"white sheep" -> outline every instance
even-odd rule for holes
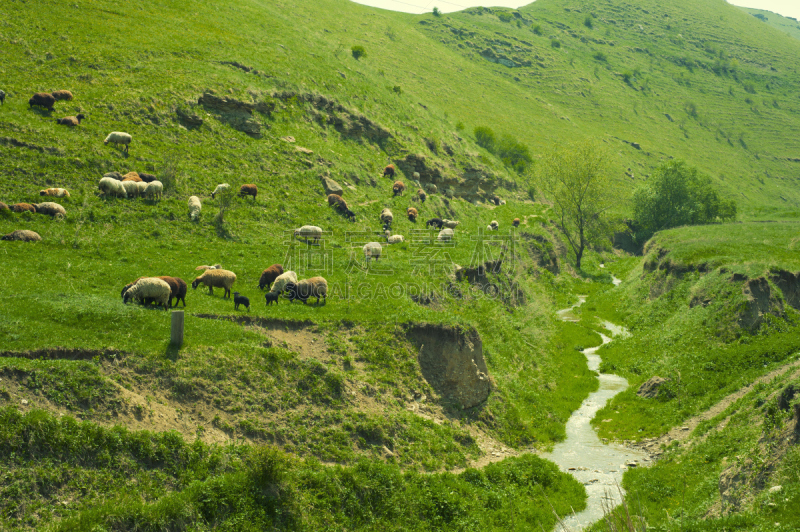
[[[444,219],[443,222],[444,227],[452,229],[454,229],[462,222],[458,221],[454,221],[446,219]]]
[[[163,191],[163,185],[160,181],[156,180],[146,184],[148,185],[145,190],[145,196],[153,198],[161,198]]]
[[[146,277],[139,280],[131,287],[124,292],[123,300],[125,304],[131,299],[135,301],[149,299],[154,300],[159,306],[163,305],[165,311],[168,309],[170,299],[171,291],[169,284],[163,280],[155,277]]]
[[[66,216],[66,211],[63,206],[53,202],[42,202],[44,203],[35,204],[37,213],[62,218]]]
[[[211,195],[212,199],[215,198],[215,195],[226,191],[231,187],[228,183],[224,183],[222,184],[218,184],[215,189],[212,193]]]
[[[200,214],[201,208],[201,204],[200,199],[196,196],[191,196],[188,201],[188,203],[190,218],[195,221],[197,220]]]
[[[139,187],[139,183],[135,181],[120,181],[121,184],[125,190],[127,197],[134,197],[138,196],[140,191]]]
[[[213,296],[213,287],[224,288],[223,298],[229,298],[231,293],[231,288],[237,277],[232,271],[221,269],[209,269],[195,279],[192,283],[192,288],[196,289],[200,283],[209,287],[209,294]]]
[[[380,221],[386,226],[390,226],[393,220],[393,215],[392,211],[388,208],[384,208],[380,214]]]
[[[148,183],[143,181],[138,181],[140,182],[136,182],[137,186],[137,191],[139,196],[144,196],[146,192],[148,185]]]
[[[295,238],[302,238],[306,240],[312,239],[316,244],[322,236],[323,231],[320,227],[307,225],[305,225],[300,228],[295,230],[294,233]]]
[[[221,269],[221,265],[220,264],[210,265],[205,265],[198,266],[194,269],[196,270],[202,270],[217,269]]]
[[[369,242],[362,247],[367,262],[371,258],[377,261],[382,253],[382,247],[380,243],[376,242]]]
[[[387,243],[390,244],[395,244],[404,242],[404,237],[401,235],[389,235],[391,236],[387,236]]]
[[[106,145],[110,142],[116,144],[121,144],[125,146],[125,152],[127,153],[130,144],[132,140],[132,138],[130,134],[122,132],[112,132],[104,139],[104,145]]]
[[[438,234],[436,239],[440,242],[448,242],[453,239],[454,234],[454,230],[450,228],[443,228]]]
[[[99,182],[99,188],[104,196],[112,195],[126,197],[127,199],[127,193],[121,181],[119,181],[111,177],[102,177]]]
[[[275,293],[281,293],[289,282],[297,284],[297,276],[295,272],[290,270],[285,272],[277,277],[273,283],[270,292]]]
[[[492,220],[489,225],[494,228],[496,229],[499,228],[499,224],[496,220]]]

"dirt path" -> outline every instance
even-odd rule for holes
[[[688,440],[694,430],[700,423],[711,419],[723,412],[732,404],[743,397],[759,384],[768,382],[777,377],[796,369],[791,378],[800,377],[800,359],[780,367],[760,377],[748,385],[727,396],[707,410],[687,420],[679,427],[675,427],[662,436],[630,444],[631,446],[645,449],[656,457],[661,454],[661,445],[668,445],[674,441],[682,443]],[[727,423],[727,418],[719,426],[724,427]]]

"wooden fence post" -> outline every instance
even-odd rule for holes
[[[184,336],[184,311],[181,310],[177,311],[172,311],[171,316],[171,344],[179,347],[182,345]]]

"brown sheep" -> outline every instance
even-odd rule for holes
[[[330,206],[334,206],[338,210],[344,210],[348,209],[346,202],[342,197],[336,194],[328,194],[327,199]]]
[[[65,100],[72,100],[73,96],[71,92],[67,90],[58,90],[51,93],[53,98],[58,101]]]
[[[411,222],[416,222],[416,220],[418,216],[418,212],[416,208],[410,207],[408,208],[407,209],[407,213],[408,217]]]
[[[254,184],[245,184],[240,187],[239,196],[243,198],[247,196],[252,196],[253,200],[255,201],[257,194],[257,186]]]
[[[519,218],[515,218],[512,222],[512,226],[514,227],[518,227],[520,224],[520,220]]]
[[[130,172],[126,174],[123,177],[122,181],[128,181],[140,182],[144,181],[142,180],[137,172]]]
[[[0,201],[0,211],[10,211],[10,209],[8,205],[3,202]]]
[[[83,114],[79,114],[76,116],[70,116],[58,119],[56,119],[56,124],[63,125],[71,127],[78,126],[85,117]]]
[[[401,181],[396,181],[393,185],[393,195],[395,196],[402,195],[406,188],[405,184]]]
[[[54,111],[53,107],[55,103],[56,99],[52,95],[48,93],[35,93],[29,100],[29,105],[31,109],[34,105],[46,108],[50,111]]]
[[[33,231],[29,230],[17,230],[12,232],[1,237],[0,240],[9,241],[23,241],[27,242],[32,241],[42,241],[41,236],[37,233]]]
[[[16,213],[29,212],[36,213],[36,206],[28,203],[18,203],[11,206],[11,209]]]
[[[268,268],[263,271],[261,277],[259,281],[259,289],[263,290],[266,285],[268,292],[271,288],[271,286],[277,277],[284,273],[282,265],[278,264],[273,264]]]
[[[170,294],[168,304],[171,308],[172,304],[172,299],[175,298],[175,306],[177,307],[179,302],[182,301],[185,308],[186,307],[185,298],[188,286],[186,282],[180,278],[167,276],[159,276],[158,278],[166,282],[170,287]]]
[[[141,179],[144,182],[149,183],[157,180],[156,176],[152,174],[139,172],[138,175]]]
[[[417,193],[419,199],[421,203],[424,203],[427,197],[427,194],[421,189],[419,189]]]
[[[65,189],[61,188],[48,188],[40,191],[40,196],[58,197],[61,198],[65,197],[69,198],[70,196],[69,192]]]
[[[386,166],[383,172],[383,176],[393,178],[395,175],[396,170],[394,165],[392,164],[388,164],[390,165]]]

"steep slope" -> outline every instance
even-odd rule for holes
[[[779,14],[770,11],[752,8],[741,7],[743,10],[762,21],[779,30],[795,38],[800,39],[800,24],[798,20],[792,17],[785,17]]]

